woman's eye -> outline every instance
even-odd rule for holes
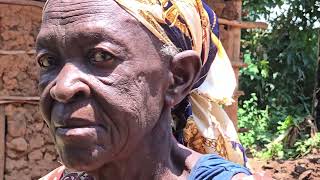
[[[92,63],[97,63],[109,61],[113,59],[113,57],[110,53],[102,51],[97,51],[99,52],[96,52],[92,55],[90,59]]]
[[[45,55],[41,57],[40,57],[38,61],[39,66],[42,68],[48,68],[53,65],[54,65],[54,58],[46,55]]]

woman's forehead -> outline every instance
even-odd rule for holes
[[[119,6],[115,1],[111,0],[102,0],[104,1],[98,0],[89,1],[81,0],[64,1],[58,0],[50,0],[47,4],[44,10],[43,21],[45,24],[49,21],[59,23],[59,25],[63,25],[73,23],[79,23],[88,21],[101,20],[109,20],[114,19],[120,22],[123,20],[129,20],[133,21],[135,19]]]
[[[106,40],[113,43],[120,45],[124,48],[127,46],[133,45],[137,42],[142,41],[146,43],[150,40],[150,32],[145,28],[132,16],[123,9],[115,2],[113,0],[99,1],[94,1],[86,2],[82,0],[77,0],[69,2],[50,0],[44,12],[44,20],[38,37],[37,46],[41,48],[42,45],[49,44],[46,42],[55,40],[55,42],[68,41],[64,44],[73,44],[80,39],[92,40],[93,42]]]

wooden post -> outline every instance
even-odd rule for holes
[[[316,84],[314,92],[314,100],[313,113],[315,120],[315,121],[318,131],[320,130],[320,29],[318,32],[318,53],[317,68],[315,80],[316,80]]]
[[[3,180],[4,178],[5,162],[5,120],[4,105],[0,105],[0,180]]]
[[[241,26],[235,26],[235,24],[232,24],[224,23],[224,28],[220,28],[222,31],[222,42],[230,59],[230,60],[233,65],[233,67],[237,81],[237,84],[239,84],[239,69],[244,66],[243,62],[242,62],[240,57],[241,37]],[[236,0],[232,1],[225,1],[225,7],[222,14],[222,18],[223,17],[231,20],[227,22],[241,22],[242,5],[242,1],[240,0]],[[238,99],[243,93],[236,88],[234,95],[234,97],[235,103],[230,106],[226,107],[225,109],[228,115],[233,122],[236,129],[237,129],[238,117],[237,118],[238,103]]]

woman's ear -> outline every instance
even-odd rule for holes
[[[181,52],[174,56],[171,64],[169,68],[170,68],[171,73],[171,82],[166,94],[166,103],[171,106],[173,106],[177,104],[185,98],[189,93],[194,84],[197,80],[201,67],[201,61],[200,57],[197,52],[196,52],[192,50],[187,50],[189,51],[185,51]]]

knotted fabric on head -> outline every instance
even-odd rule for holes
[[[202,67],[199,79],[194,85],[194,87],[187,99],[187,103],[183,102],[186,106],[185,111],[188,120],[185,124],[183,138],[185,145],[201,153],[217,153],[230,160],[245,165],[246,161],[244,150],[239,141],[236,131],[232,122],[222,108],[221,105],[229,105],[233,102],[232,97],[236,84],[235,76],[229,59],[219,39],[219,32],[218,19],[213,10],[200,0],[114,0],[123,8],[137,19],[162,42],[166,45],[174,46],[182,51],[187,50],[193,50],[200,54],[202,63]],[[188,106],[188,101],[192,102]],[[191,107],[189,112],[188,107]]]

